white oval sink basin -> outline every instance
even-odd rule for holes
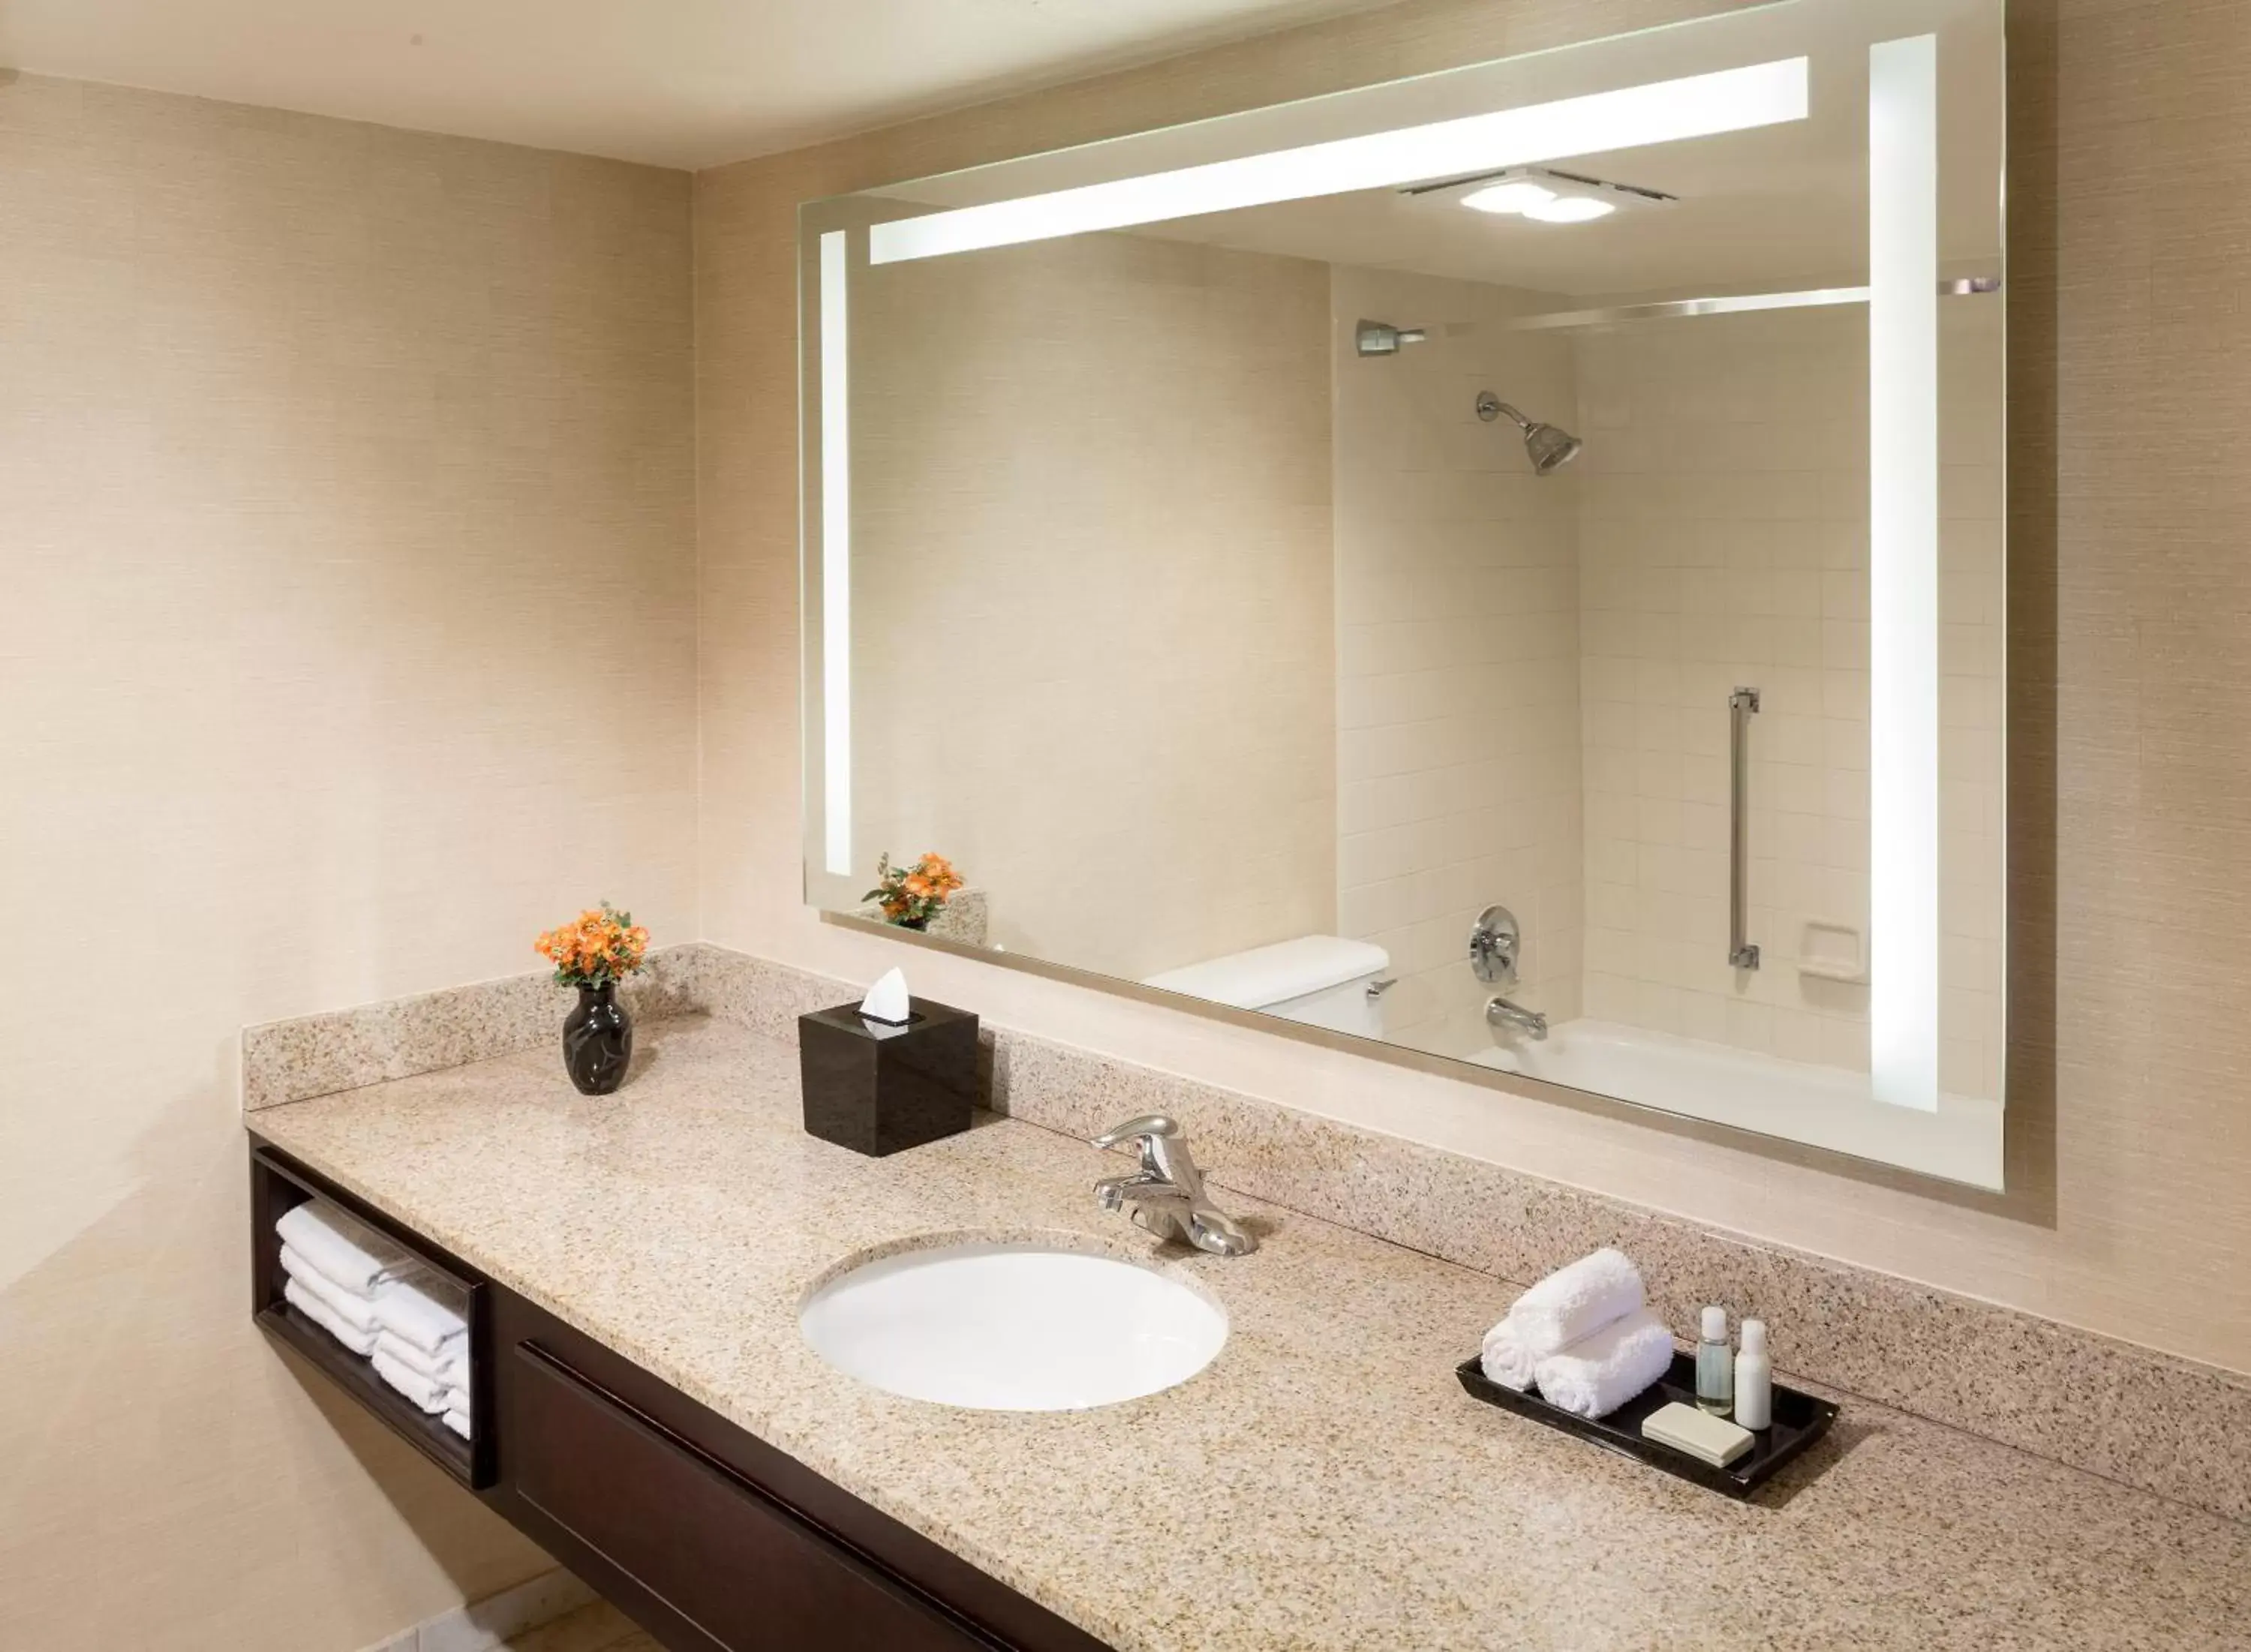
[[[801,1331],[831,1365],[877,1388],[908,1398],[983,1410],[1059,1411],[1099,1407],[1159,1392],[1192,1378],[1215,1358],[1229,1333],[1225,1312],[1196,1289],[1152,1269],[1105,1255],[1039,1243],[980,1241],[905,1251],[852,1268],[810,1292],[800,1310]]]

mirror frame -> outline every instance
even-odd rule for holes
[[[1909,3],[1893,33],[1871,46],[1871,230],[1887,213],[1895,227],[1885,258],[1872,232],[1868,287],[1831,296],[1867,303],[1872,335],[1929,339],[1907,374],[1878,371],[1880,344],[1871,342],[1871,470],[1882,466],[1887,439],[1899,490],[1871,485],[1871,769],[1888,748],[1892,785],[1872,785],[1871,844],[1890,847],[1888,867],[1870,866],[1871,909],[1911,910],[1918,902],[1880,900],[1879,888],[1908,888],[1919,866],[1931,891],[1928,924],[1870,926],[1871,972],[1909,986],[1869,1006],[1874,1143],[1832,1128],[1822,1140],[1778,1134],[1249,1010],[1045,958],[966,944],[855,916],[860,879],[850,872],[849,803],[839,809],[832,782],[851,751],[849,364],[848,292],[880,225],[924,224],[922,231],[890,238],[885,262],[1164,220],[1186,209],[1133,214],[1120,193],[1140,172],[904,217],[883,190],[967,181],[1129,152],[1134,145],[1219,139],[1222,171],[1276,158],[1257,145],[1317,109],[1350,129],[1342,143],[1398,135],[1396,109],[1434,82],[1639,38],[1852,1],[1777,0],[1773,3],[1166,127],[801,204],[799,211],[802,842],[806,901],[828,923],[1461,1082],[1927,1192],[1937,1181],[1971,1199],[2002,1192],[2009,1070],[2006,837],[2001,837],[2001,1078],[1997,1097],[1943,1110],[1936,1105],[1939,918],[1936,738],[1917,760],[1914,732],[1941,728],[1937,667],[1928,669],[1928,699],[1908,705],[1881,733],[1873,677],[1887,652],[1877,634],[1887,604],[1878,545],[1903,543],[1935,588],[1940,563],[1937,441],[1916,442],[1914,424],[1937,406],[1936,239],[1915,230],[1920,167],[1936,172],[1939,156],[1895,146],[1887,169],[1874,153],[1883,96],[1912,114],[1936,99],[1935,52],[1912,49],[1955,4]],[[1935,647],[1936,593],[1892,578],[1891,612],[1928,600]],[[2002,809],[2006,809],[2006,605],[2002,605]],[[1930,968],[1881,967],[1880,933],[1890,952],[1928,955]],[[1894,670],[1912,670],[1916,641],[1893,644]],[[1054,227],[1026,229],[1025,207],[1043,203]],[[2007,263],[2005,213],[1996,203],[2000,266]],[[1519,116],[1585,99],[1491,113]],[[1763,122],[1749,118],[1701,131],[1737,129]],[[2005,137],[2000,139],[1998,188],[2006,177]],[[2005,30],[2002,0],[1984,0]],[[2006,526],[1998,580],[2006,591]]]

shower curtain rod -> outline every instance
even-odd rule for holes
[[[1870,298],[1867,287],[1853,287],[1704,297],[1516,316],[1507,322],[1508,330],[1550,330],[1659,319],[1864,303]],[[1977,296],[1999,292],[2002,282],[1998,275],[1983,275],[1940,280],[1937,292],[1944,297]]]

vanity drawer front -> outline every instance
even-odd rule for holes
[[[892,1578],[830,1540],[749,1483],[534,1345],[519,1344],[513,1352],[510,1453],[520,1496],[627,1573],[707,1637],[707,1645],[735,1652],[821,1649],[825,1652],[988,1652],[996,1644],[928,1604]]]

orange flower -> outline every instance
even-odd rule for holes
[[[964,887],[964,881],[948,860],[934,852],[926,853],[915,863],[893,865],[887,852],[879,858],[876,887],[867,891],[862,899],[876,902],[886,920],[918,929],[925,927],[945,906],[950,895]]]
[[[565,985],[594,985],[611,984],[642,968],[648,942],[648,930],[633,923],[629,915],[605,904],[582,911],[574,921],[538,935],[534,949],[556,964],[556,980]]]

